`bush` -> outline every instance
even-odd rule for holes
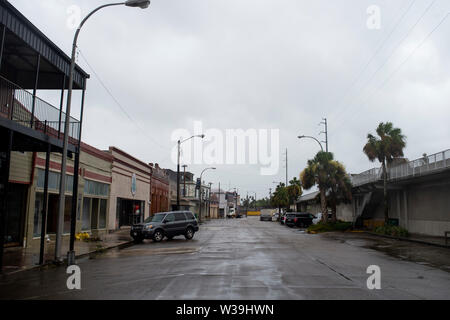
[[[397,226],[388,225],[384,225],[376,228],[374,230],[375,233],[386,235],[397,237],[408,237],[409,233],[408,230],[405,229],[401,227]]]
[[[345,222],[339,221],[335,223],[330,222],[326,223],[321,222],[315,225],[311,225],[307,230],[308,233],[320,233],[338,231],[346,231],[352,228],[352,223],[348,222]]]

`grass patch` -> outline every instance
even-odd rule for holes
[[[384,225],[386,226],[381,226],[374,229],[374,232],[379,234],[392,236],[397,237],[408,237],[409,233],[408,230],[398,226]]]
[[[346,231],[351,229],[352,227],[352,223],[350,222],[345,222],[339,221],[335,223],[330,222],[326,223],[321,222],[315,225],[311,225],[307,230],[308,233],[321,233],[339,231]]]

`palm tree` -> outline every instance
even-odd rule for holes
[[[330,184],[329,175],[332,169],[333,154],[328,152],[321,151],[317,153],[314,159],[308,161],[308,165],[300,175],[300,179],[303,187],[307,190],[311,189],[314,185],[318,186],[320,192],[320,196],[322,216],[323,222],[328,222],[328,218],[327,201],[326,194]]]
[[[279,212],[281,215],[281,208],[289,205],[289,195],[286,187],[284,183],[280,183],[277,187],[274,193],[271,201],[273,205],[279,208]]]
[[[329,203],[332,210],[332,222],[336,222],[337,218],[337,205],[342,202],[345,203],[350,203],[352,199],[352,184],[343,164],[337,161],[330,161],[329,182]]]
[[[403,151],[406,145],[406,138],[402,133],[401,128],[395,128],[391,122],[381,122],[376,130],[378,137],[376,137],[369,133],[367,137],[368,141],[362,150],[373,163],[377,159],[382,165],[383,181],[384,203],[384,208],[385,222],[387,225],[389,218],[388,198],[387,189],[387,165],[391,164],[395,158],[404,156]]]
[[[294,204],[298,197],[302,195],[302,188],[300,180],[298,180],[295,176],[290,182],[289,180],[289,185],[287,188],[288,193],[289,197],[289,205]]]

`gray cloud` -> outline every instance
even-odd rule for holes
[[[408,137],[406,156],[412,159],[425,152],[432,153],[448,148],[450,112],[448,108],[450,91],[449,41],[447,35],[450,24],[450,17],[407,62],[384,87],[379,88],[450,9],[450,3],[438,0],[421,22],[372,81],[365,85],[372,75],[386,60],[431,2],[422,0],[416,2],[387,42],[343,100],[346,91],[412,1],[334,1],[330,0],[312,1],[285,0],[279,1],[256,1],[154,0],[149,10],[111,8],[99,13],[88,22],[80,38],[79,47],[85,57],[137,124],[131,122],[107,94],[81,57],[77,62],[93,76],[88,85],[84,140],[101,149],[113,144],[148,162],[160,162],[163,167],[175,167],[170,161],[171,133],[178,128],[192,129],[193,121],[201,120],[206,128],[280,128],[281,148],[289,148],[289,177],[297,176],[319,147],[312,141],[297,141],[299,133],[317,135],[321,128],[317,125],[324,116],[330,120],[330,148],[351,173],[362,171],[373,166],[361,151],[368,131],[373,131],[380,121],[393,121]],[[32,6],[25,0],[10,1],[66,52],[70,52],[73,31],[66,27],[67,9],[71,4],[79,5],[84,15],[105,1],[77,1],[51,0],[39,1]],[[266,194],[273,181],[284,180],[283,168],[276,177],[258,176],[259,168],[254,166],[219,166],[218,172],[208,173],[208,180],[224,185]],[[366,26],[366,8],[373,3],[381,7],[382,30],[369,30]],[[194,172],[199,173],[201,166],[191,166]]]

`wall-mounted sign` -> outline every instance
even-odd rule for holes
[[[137,191],[137,184],[136,175],[135,172],[132,176],[131,183],[131,192],[133,196],[135,196]]]

